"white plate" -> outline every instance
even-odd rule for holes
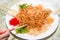
[[[10,32],[12,32],[12,33],[18,37],[26,39],[41,39],[46,37],[52,34],[56,29],[58,25],[59,19],[58,15],[54,14],[51,14],[51,17],[54,18],[54,21],[50,26],[47,31],[37,36],[33,36],[26,34],[16,34],[15,30]],[[18,3],[12,6],[10,9],[17,11],[18,9],[18,4],[26,3],[35,5],[40,4],[41,4],[45,7],[53,10],[53,8],[50,3],[47,3],[43,1],[40,1],[36,0],[38,1],[34,0],[36,1],[28,0],[24,0],[26,1],[21,1]],[[12,16],[8,15],[6,15],[6,23],[8,28],[11,29],[12,29],[12,26],[9,24],[9,20],[13,18]]]

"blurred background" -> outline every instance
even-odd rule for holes
[[[22,0],[0,0],[0,6],[3,5],[6,7],[10,8],[13,4],[18,3],[20,1],[24,1]],[[51,36],[43,40],[60,40],[60,21],[57,29],[55,33]],[[2,13],[8,13],[7,12],[7,9],[3,9],[6,10],[5,12],[1,9],[0,10],[0,27],[2,27],[6,28],[5,19],[5,17],[6,15]],[[39,1],[51,2],[52,6],[56,9],[60,9],[60,0],[41,0]],[[18,40],[17,38],[16,38],[12,35],[11,34],[8,40]],[[58,15],[60,18],[60,12],[59,10]],[[20,38],[19,40],[22,40]],[[3,8],[3,6],[1,7]]]

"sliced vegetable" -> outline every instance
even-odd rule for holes
[[[16,33],[20,33],[23,34],[27,32],[26,28],[21,26],[20,26],[15,29]],[[22,27],[22,28],[21,29],[21,27]]]
[[[30,5],[24,4],[20,4],[19,7],[21,9],[23,9],[29,6]]]
[[[9,24],[15,26],[19,24],[19,20],[15,19],[17,18],[12,18],[9,22]]]

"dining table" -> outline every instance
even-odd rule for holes
[[[55,14],[59,16],[59,23],[57,28],[55,32],[51,35],[43,39],[44,40],[60,40],[60,10]],[[0,6],[3,5],[6,7],[10,8],[10,7],[16,3],[20,2],[18,1],[24,1],[22,0],[0,0]],[[5,12],[1,9],[0,10],[0,25],[4,27],[6,27],[5,18],[6,15],[3,13],[8,13],[7,12],[7,9],[3,9],[6,10]],[[52,6],[56,9],[60,9],[60,0],[41,0],[39,1],[44,1],[51,2]],[[15,37],[11,34],[10,35],[8,39],[9,40],[22,40],[24,39],[19,39]],[[2,6],[2,8],[3,8],[3,7]]]

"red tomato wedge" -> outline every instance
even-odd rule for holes
[[[9,22],[9,24],[15,26],[19,24],[19,20],[16,19],[18,18],[12,18]]]

